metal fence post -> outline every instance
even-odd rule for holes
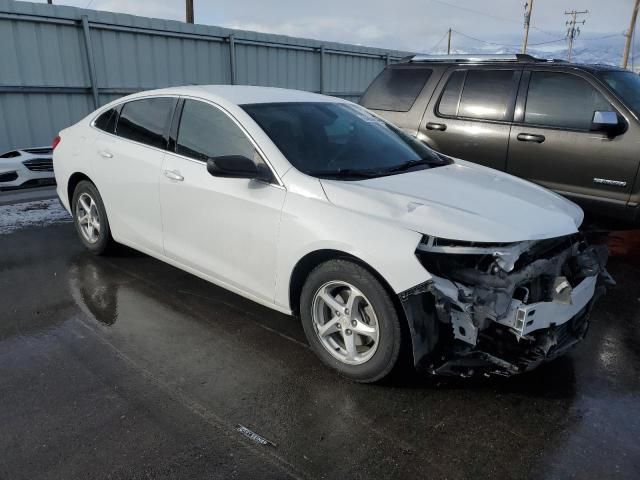
[[[320,50],[320,67],[319,71],[320,79],[320,93],[323,94],[325,93],[325,74],[324,76],[325,70],[325,47],[321,46],[319,52]]]
[[[385,57],[386,65],[389,65],[390,63],[390,56],[388,52]]]
[[[90,34],[90,29],[87,15],[82,15],[81,19],[84,36],[87,59],[87,63],[89,72],[90,84],[93,98],[94,108],[99,108],[99,97],[96,73],[93,52]]]
[[[230,65],[230,84],[235,85],[237,80],[236,77],[236,64],[235,43],[234,34],[230,34],[228,38],[229,43]]]

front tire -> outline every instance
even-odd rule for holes
[[[96,255],[102,255],[107,253],[114,247],[115,243],[111,235],[109,223],[102,199],[95,185],[89,181],[83,180],[75,188],[72,200],[73,217],[76,230],[82,242],[89,251]]]
[[[398,359],[402,341],[400,318],[389,293],[377,278],[365,268],[349,260],[331,260],[321,264],[310,273],[303,287],[301,295],[301,318],[306,336],[312,348],[324,363],[346,377],[355,381],[366,383],[378,381],[391,372]]]

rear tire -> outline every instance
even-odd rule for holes
[[[379,381],[391,372],[397,361],[401,349],[402,337],[400,318],[388,291],[374,275],[365,268],[349,260],[330,260],[319,265],[307,277],[301,293],[300,312],[304,330],[311,347],[324,363],[346,377],[357,382],[367,383]]]
[[[72,211],[76,230],[82,242],[89,251],[96,255],[104,255],[113,249],[115,242],[111,235],[109,223],[102,199],[95,185],[89,181],[85,180],[79,182],[74,191],[72,201]]]

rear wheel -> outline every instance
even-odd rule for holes
[[[98,256],[107,253],[115,244],[111,236],[109,224],[103,202],[97,189],[93,183],[85,180],[79,182],[74,191],[72,202],[73,213],[75,226],[81,240],[87,249]]]
[[[301,294],[301,316],[306,336],[311,346],[323,362],[348,378],[361,382],[372,382],[382,379],[392,370],[397,361],[401,345],[401,333],[400,320],[390,295],[377,278],[365,268],[349,260],[331,260],[316,267],[307,278]]]

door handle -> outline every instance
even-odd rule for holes
[[[113,158],[113,154],[105,150],[102,150],[98,152],[100,156],[104,157],[105,158]]]
[[[429,122],[424,126],[429,130],[444,131],[445,131],[447,127],[446,124]]]
[[[542,143],[545,141],[545,136],[543,135],[532,134],[526,133],[519,133],[516,138],[520,141]]]
[[[164,172],[163,172],[165,176],[166,177],[172,180],[179,181],[183,181],[184,177],[183,176],[179,174],[179,172],[171,170],[164,170]]]

